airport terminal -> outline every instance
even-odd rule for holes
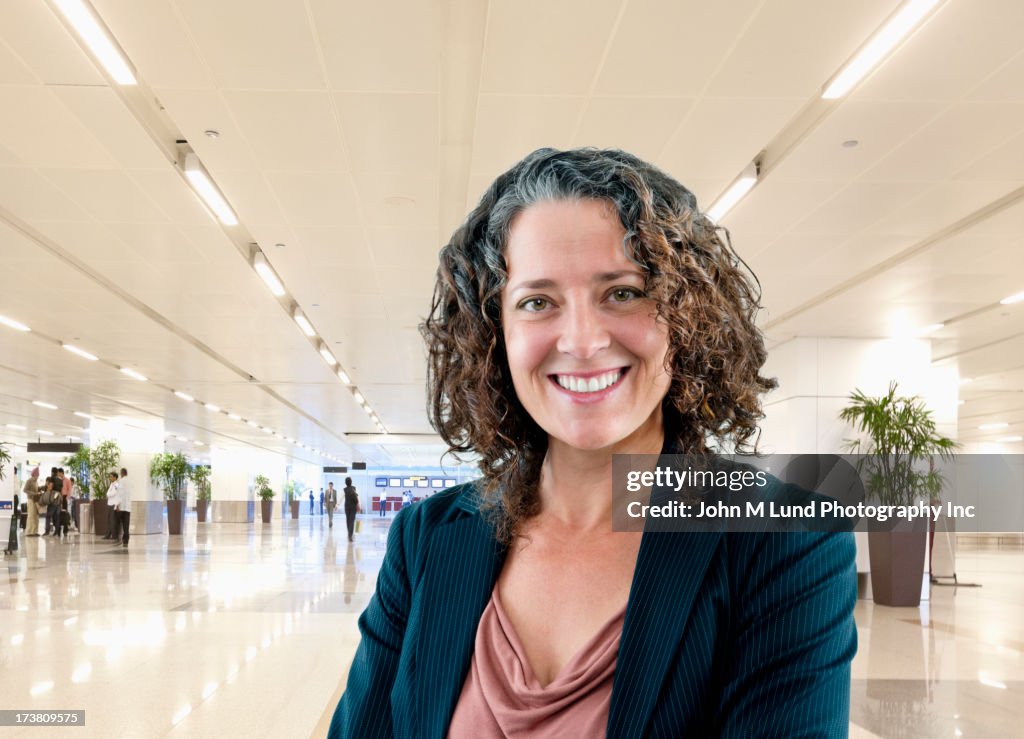
[[[0,723],[4,736],[236,737],[792,735],[872,737],[1020,737],[1024,699],[1024,5],[1014,0],[522,0],[4,0],[0,13],[0,529],[8,536],[0,598]],[[576,732],[495,709],[487,689],[506,652],[481,649],[493,629],[505,629],[533,689],[546,688],[605,642],[588,641],[540,669],[542,649],[507,624],[530,624],[528,602],[585,583],[591,545],[574,547],[558,569],[570,580],[540,578],[520,550],[485,583],[494,595],[456,639],[458,600],[471,597],[485,560],[430,536],[453,516],[484,516],[482,475],[515,477],[538,453],[514,440],[543,435],[538,466],[598,444],[660,387],[653,413],[686,405],[643,359],[642,336],[685,336],[635,309],[671,279],[628,251],[651,237],[598,196],[537,195],[500,222],[501,204],[532,171],[598,158],[612,180],[654,164],[695,196],[673,249],[720,248],[729,268],[678,293],[724,290],[733,273],[756,274],[753,320],[763,339],[761,416],[710,391],[687,411],[712,438],[747,427],[759,453],[784,455],[901,454],[923,466],[901,502],[935,503],[949,487],[934,459],[1002,471],[972,491],[983,525],[943,516],[896,533],[824,534],[821,541],[850,541],[841,572],[850,612],[819,618],[821,628],[852,625],[843,645],[827,630],[830,728],[820,730],[777,708],[752,731],[739,729],[778,694],[813,704],[826,672],[811,672],[749,704],[737,697],[757,670],[729,682],[747,653],[739,604],[721,611],[681,643],[712,634],[712,673],[691,683],[725,696],[687,730],[665,728],[674,703],[654,690],[643,713],[644,678],[632,648],[644,578],[622,567],[620,629],[613,618],[604,700],[573,706]],[[599,270],[598,279],[624,279],[592,305],[585,288],[542,279],[516,283],[523,272],[586,275],[604,263],[586,257],[606,232],[628,249],[601,253],[622,271]],[[490,351],[444,344],[456,312],[497,329]],[[454,253],[480,235],[492,283],[470,283]],[[548,523],[552,466],[545,466],[518,526]],[[697,555],[684,554],[664,588],[711,587]],[[449,568],[427,595],[408,564],[422,541],[423,553]],[[442,637],[380,658],[381,644],[423,622]],[[656,532],[606,534],[641,566]],[[551,380],[532,385],[520,373],[545,340]],[[713,353],[690,360],[698,376],[741,372]],[[482,363],[504,378],[479,394],[467,384]],[[746,325],[727,315],[713,335],[734,341]],[[439,676],[445,648],[464,656],[456,676]],[[616,149],[633,155],[533,153],[543,149]],[[585,518],[593,497],[565,503],[566,516]],[[806,582],[784,608],[826,594]],[[642,358],[610,371],[601,351]],[[592,635],[585,608],[565,618]],[[657,211],[657,192],[635,209]]]

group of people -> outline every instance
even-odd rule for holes
[[[27,520],[26,525],[26,536],[31,537],[41,536],[38,531],[40,514],[45,516],[45,527],[43,536],[67,537],[72,521],[77,531],[78,527],[77,506],[75,503],[82,495],[73,477],[66,476],[63,468],[53,467],[50,475],[40,484],[40,471],[37,466],[31,472],[22,489],[26,499]]]

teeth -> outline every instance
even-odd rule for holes
[[[556,375],[557,382],[562,387],[573,392],[582,393],[592,393],[601,391],[614,384],[618,381],[621,375],[621,370],[614,370],[598,376],[587,378],[582,378],[570,375]]]

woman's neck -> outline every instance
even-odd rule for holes
[[[647,423],[625,439],[608,447],[596,450],[583,450],[572,447],[554,438],[549,439],[548,448],[542,465],[539,484],[540,510],[538,518],[579,532],[597,530],[610,531],[612,515],[612,463],[615,454],[660,454],[664,443],[664,430],[660,411]]]

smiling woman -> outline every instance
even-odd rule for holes
[[[760,304],[757,283],[719,230],[699,211],[693,194],[656,168],[621,151],[543,149],[533,153],[496,180],[441,253],[433,308],[422,329],[428,346],[431,420],[452,451],[478,453],[484,478],[403,511],[394,521],[375,596],[360,619],[362,639],[331,728],[331,736],[506,737],[845,735],[848,727],[850,661],[855,650],[853,544],[850,535],[617,532],[612,531],[612,461],[614,454],[708,453],[713,443],[749,451],[762,414],[760,396],[775,383],[759,374],[767,353],[754,320]]]

